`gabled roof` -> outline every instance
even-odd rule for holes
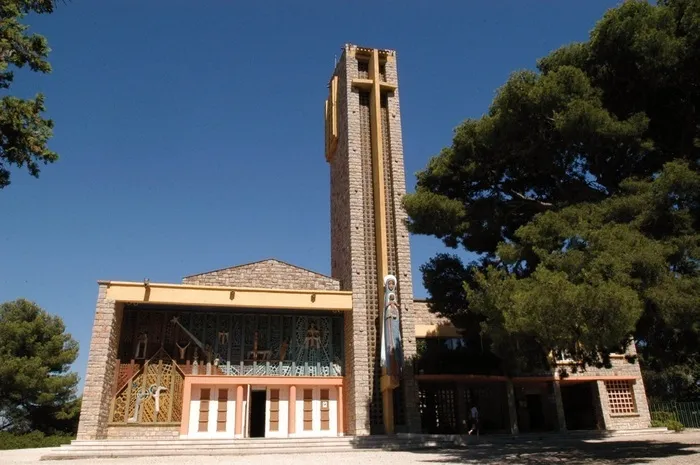
[[[260,260],[243,264],[217,269],[185,276],[184,278],[196,277],[212,273],[216,273],[228,270],[238,270],[243,271],[242,269],[246,267],[250,267],[268,262],[273,266],[279,267],[280,270],[286,267],[291,270],[301,270],[316,275],[321,278],[334,279],[330,276],[301,267],[273,258],[269,258]]]
[[[185,284],[254,288],[313,290],[323,290],[336,291],[340,290],[340,282],[328,276],[275,259],[268,259],[259,261],[188,276],[181,281]]]

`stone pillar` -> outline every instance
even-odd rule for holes
[[[632,422],[629,427],[632,428],[647,428],[651,427],[651,416],[644,384],[643,379],[641,376],[641,371],[637,362],[636,366],[640,377],[634,381],[633,390],[639,416],[636,422]]]
[[[519,427],[517,415],[517,407],[514,386],[512,381],[508,380],[506,383],[506,392],[508,408],[509,426],[511,434],[519,434]]]
[[[97,302],[91,342],[90,346],[77,436],[78,440],[107,439],[107,427],[111,401],[112,385],[114,381],[120,330],[122,321],[123,305],[107,298],[107,283],[100,283]]]
[[[603,406],[602,404],[603,400],[602,396],[606,394],[604,390],[604,386],[602,386],[603,390],[601,388],[602,381],[593,381],[592,384],[592,399],[593,405],[595,409],[596,427],[599,430],[606,430],[605,419],[603,411]]]
[[[557,425],[557,431],[566,431],[566,422],[561,390],[560,381],[552,381],[553,395],[553,401],[556,409]]]

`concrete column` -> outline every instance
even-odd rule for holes
[[[243,437],[242,431],[243,407],[243,386],[239,384],[236,388],[235,426],[234,437]]]
[[[180,435],[184,436],[188,435],[189,429],[189,424],[191,404],[191,398],[192,386],[190,382],[186,382],[183,389],[182,405],[181,410],[182,412],[180,428]]]
[[[296,386],[290,386],[289,390],[288,413],[288,435],[295,434],[296,430]]]
[[[345,409],[344,400],[343,386],[338,386],[337,391],[337,422],[338,420],[337,431],[339,436],[343,436],[345,431],[344,424],[344,413]]]
[[[115,373],[120,331],[123,309],[123,305],[107,298],[107,284],[100,284],[90,347],[77,436],[77,440],[87,440],[106,439],[111,400],[112,384],[115,378]]]
[[[506,393],[508,406],[509,426],[511,434],[519,434],[519,428],[517,414],[517,409],[516,400],[513,382],[509,380],[506,383]]]

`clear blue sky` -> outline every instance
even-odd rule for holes
[[[11,92],[26,97],[40,91],[46,95],[48,114],[57,124],[51,146],[62,158],[44,169],[39,180],[15,169],[10,186],[0,192],[0,302],[24,296],[61,317],[82,348],[75,367],[84,376],[99,279],[177,282],[185,275],[272,257],[328,274],[330,270],[329,169],[323,157],[323,104],[334,59],[345,42],[397,50],[408,189],[413,190],[416,172],[451,139],[452,130],[463,119],[483,115],[498,88],[513,70],[533,67],[536,59],[565,43],[586,39],[597,18],[618,2],[598,0],[573,2],[551,1],[304,1],[73,0],[59,7],[55,15],[29,18],[32,30],[46,35],[53,50],[50,57],[54,70],[49,76],[19,73]],[[414,236],[412,261],[416,296],[425,296],[418,267],[442,248],[438,240]]]

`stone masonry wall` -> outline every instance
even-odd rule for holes
[[[451,323],[449,319],[442,317],[430,312],[427,300],[417,299],[413,301],[413,309],[415,317],[415,325],[450,325]]]
[[[336,107],[338,116],[337,123],[338,139],[335,153],[330,160],[330,218],[331,248],[331,276],[339,281],[341,290],[348,291],[352,290],[351,233],[351,203],[348,155],[348,118],[343,116],[347,114],[348,109],[347,82],[346,71],[347,59],[344,53],[338,62],[334,71],[334,76],[338,76],[337,95]]]
[[[609,397],[605,385],[605,381],[597,381],[598,396],[600,400],[604,423],[607,430],[640,429],[651,427],[651,419],[643,382],[641,378],[633,381],[633,389],[635,400],[637,407],[637,412],[628,414],[613,414],[611,411]]]
[[[386,202],[387,206],[394,205],[395,252],[397,267],[398,295],[401,312],[401,324],[402,342],[405,359],[410,360],[416,355],[415,324],[416,324],[412,284],[411,255],[409,235],[407,228],[407,214],[403,207],[403,198],[406,193],[405,171],[403,149],[399,89],[388,95],[389,144],[391,155],[391,167],[384,167],[391,170],[391,174],[393,199]],[[414,376],[413,367],[410,363],[406,363],[402,383],[406,427],[409,432],[420,432],[421,426],[420,414],[418,410],[418,391]],[[387,82],[398,86],[397,58],[395,54],[385,65]]]
[[[199,274],[183,278],[183,284],[216,286],[279,289],[324,290],[334,291],[340,289],[340,284],[338,280],[298,267],[273,259],[263,261]]]
[[[347,406],[348,434],[367,435],[370,431],[369,405],[371,396],[371,374],[373,367],[368,364],[367,305],[367,291],[365,280],[367,271],[365,265],[366,241],[371,239],[364,237],[363,218],[364,214],[361,148],[360,108],[359,95],[351,86],[351,79],[358,77],[357,61],[346,46],[344,55],[344,67],[339,67],[338,105],[339,111],[338,123],[339,133],[339,142],[336,154],[337,163],[347,164],[349,216],[349,230],[343,241],[339,235],[340,243],[333,238],[333,248],[349,247],[350,260],[345,263],[346,273],[350,273],[353,305],[352,318],[346,318],[345,334],[346,348],[346,373],[352,373],[352,377],[348,381],[348,402]]]
[[[92,335],[88,359],[77,438],[79,440],[86,440],[105,439],[107,435],[107,427],[111,398],[112,383],[116,366],[116,354],[122,318],[123,305],[119,304],[106,298],[107,284],[100,284],[99,289]]]
[[[612,367],[608,369],[604,368],[588,367],[583,371],[569,374],[569,378],[597,376],[603,377],[618,376],[628,378],[634,378],[633,385],[634,398],[637,408],[637,413],[629,414],[611,414],[609,396],[603,380],[597,381],[597,393],[600,401],[605,427],[610,430],[648,428],[651,423],[649,408],[642,377],[641,368],[638,362],[631,363],[621,356],[613,356],[611,360]],[[628,347],[626,355],[636,355],[636,346],[632,343]]]
[[[130,426],[109,426],[107,429],[107,439],[139,439],[143,440],[164,439],[179,439],[179,426],[175,425],[163,426],[153,426],[149,425],[145,426],[138,425],[140,426],[128,425]]]
[[[331,206],[331,266],[333,278],[338,279],[342,290],[351,290],[358,285],[352,261],[352,252],[362,235],[356,224],[353,226],[352,208],[357,212],[357,203],[350,194],[352,189],[361,189],[361,180],[353,171],[351,179],[351,168],[349,158],[349,137],[359,131],[359,126],[351,129],[349,120],[345,115],[349,114],[349,105],[353,97],[348,81],[349,77],[348,70],[356,66],[353,59],[343,53],[333,74],[338,76],[337,96],[338,126],[338,139],[336,151],[330,161]],[[345,361],[345,427],[348,434],[353,435],[366,433],[363,428],[366,418],[358,415],[358,409],[362,408],[356,401],[358,396],[367,396],[366,387],[367,379],[362,373],[367,355],[366,348],[366,339],[362,339],[364,319],[357,295],[353,292],[353,311],[346,314],[344,319]],[[357,112],[358,101],[353,111]]]

